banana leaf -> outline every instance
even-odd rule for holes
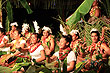
[[[22,62],[24,63],[19,63],[15,64],[11,71],[14,72],[12,71],[17,71],[21,69],[22,66],[27,66],[31,64],[31,62]]]
[[[10,27],[9,28],[10,21],[7,15],[6,19],[5,28],[6,31],[9,31]]]
[[[7,10],[7,15],[10,22],[14,21],[13,20],[13,13],[11,4],[9,0],[7,0],[6,8]]]
[[[12,73],[11,70],[11,68],[7,67],[0,66],[0,73]]]
[[[76,73],[80,72],[81,69],[85,66],[87,62],[86,63],[81,65],[79,68],[74,71],[74,73]]]
[[[25,9],[27,10],[28,14],[31,14],[33,12],[28,4],[26,0],[20,0],[20,2]]]
[[[83,16],[87,14],[89,11],[91,7],[94,0],[85,0],[77,9],[71,16],[67,22],[65,23],[70,26],[77,23],[82,17],[83,19]]]

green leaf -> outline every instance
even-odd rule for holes
[[[91,7],[94,0],[85,0],[77,9],[71,16],[70,19],[65,23],[70,26],[77,23],[81,18],[83,18],[84,15],[88,13]]]
[[[67,58],[65,58],[63,65],[63,73],[67,73]]]
[[[11,4],[9,0],[7,0],[7,2],[6,6],[8,19],[11,23],[13,20],[13,13]]]
[[[20,0],[20,2],[25,9],[27,10],[28,14],[31,14],[33,12],[28,4],[26,0]]]
[[[11,68],[7,67],[0,66],[0,73],[11,73]]]

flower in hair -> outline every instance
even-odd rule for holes
[[[39,28],[41,27],[39,27],[37,22],[35,21],[33,21],[33,22],[35,29],[36,33],[39,33]]]
[[[17,22],[13,22],[15,23],[11,23],[10,26],[18,26]]]
[[[48,27],[45,26],[41,29],[44,30],[49,31],[49,33],[52,33],[51,29]]]

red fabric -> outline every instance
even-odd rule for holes
[[[0,40],[0,44],[1,43],[5,35],[3,35]]]
[[[29,51],[31,53],[35,51],[41,44],[42,43],[38,43],[35,48],[31,50],[30,48]],[[32,48],[34,45],[31,46],[31,47]]]
[[[59,51],[59,60],[61,60],[61,61],[65,59],[69,53],[71,49],[68,47],[65,52],[64,52],[61,50],[61,47]],[[64,54],[63,53],[64,53]]]

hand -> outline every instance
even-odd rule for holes
[[[50,55],[51,51],[49,49],[45,49],[45,51],[46,55]]]

